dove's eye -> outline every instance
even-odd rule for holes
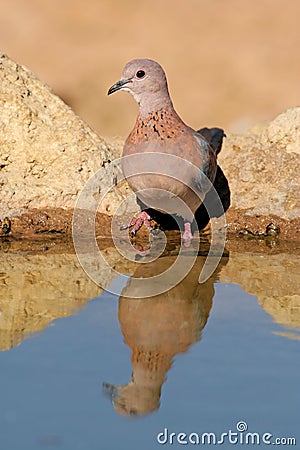
[[[136,77],[140,79],[144,77],[145,76],[145,72],[142,70],[138,70],[136,74]]]

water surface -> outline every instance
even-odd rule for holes
[[[299,390],[300,360],[299,356],[300,322],[299,274],[300,258],[294,246],[275,249],[240,248],[236,242],[221,261],[217,271],[203,286],[198,284],[198,275],[204,260],[199,257],[192,271],[184,281],[167,293],[149,299],[130,299],[130,278],[110,281],[123,284],[121,298],[100,289],[84,274],[70,245],[51,240],[33,245],[2,245],[0,287],[0,448],[4,450],[34,450],[46,448],[79,449],[154,449],[163,446],[156,441],[159,433],[161,442],[167,439],[166,447],[183,447],[175,440],[181,431],[188,437],[212,431],[218,437],[229,430],[236,431],[237,422],[246,422],[249,432],[273,434],[271,441],[278,437],[295,437],[300,443],[299,426],[300,397]],[[123,273],[130,274],[130,266],[123,265]],[[227,441],[222,448],[232,448]],[[146,263],[140,271],[149,270]],[[234,448],[244,448],[240,442]],[[198,447],[190,443],[184,447]]]

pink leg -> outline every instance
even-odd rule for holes
[[[133,227],[132,231],[131,229],[131,234],[134,236],[138,230],[142,227],[144,223],[148,230],[152,230],[151,224],[150,223],[151,217],[144,211],[142,211],[138,216],[133,218],[129,224],[124,226],[121,226],[121,230],[124,230]]]
[[[191,241],[191,240],[193,237],[191,230],[191,223],[189,222],[185,222],[184,225],[183,242],[185,247],[190,247]]]

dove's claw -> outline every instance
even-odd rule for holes
[[[147,212],[143,211],[136,217],[134,217],[128,225],[122,225],[120,228],[121,231],[129,228],[133,228],[130,232],[131,237],[133,237],[137,234],[135,233],[142,227],[143,223],[150,232],[152,229],[150,222],[151,218]]]

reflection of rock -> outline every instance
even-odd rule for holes
[[[284,253],[253,255],[245,253],[241,253],[231,252],[229,261],[226,267],[222,268],[220,275],[220,281],[239,284],[246,292],[257,297],[258,301],[266,312],[272,316],[277,323],[291,327],[300,327],[300,280],[299,276],[300,270],[300,259],[298,255]]]
[[[101,291],[84,273],[74,253],[69,253],[69,248],[64,248],[64,253],[49,254],[46,252],[34,255],[6,253],[0,253],[0,263],[1,267],[0,280],[0,350],[7,350],[19,344],[31,333],[42,330],[53,320],[60,317],[65,317],[73,314],[85,305],[88,299],[97,296]]]
[[[89,299],[99,295],[103,291],[84,272],[78,260],[71,242],[62,241],[58,239],[52,239],[48,236],[34,240],[0,240],[0,350],[7,350],[19,344],[32,333],[43,330],[49,323],[58,318],[72,315],[85,305]],[[132,273],[136,268],[136,263],[123,259],[110,241],[101,240],[102,251],[110,264],[122,273]],[[114,276],[109,270],[103,276],[101,280],[104,286],[109,286]]]
[[[90,280],[83,270],[74,251],[72,244],[58,239],[52,239],[48,236],[34,240],[0,240],[0,350],[7,350],[19,344],[32,333],[43,330],[48,324],[57,318],[68,316],[74,313],[84,306],[89,299],[99,295],[103,290]],[[100,245],[103,254],[110,266],[122,273],[132,274],[140,264],[122,258],[116,249],[112,247],[112,241],[101,240]],[[107,287],[115,276],[112,271],[106,270],[100,266],[101,277],[101,285]]]
[[[105,385],[106,389],[111,393],[115,409],[122,414],[146,414],[156,410],[159,406],[162,385],[166,378],[166,374],[172,364],[172,360],[176,354],[186,352],[191,345],[200,339],[202,330],[206,324],[212,304],[214,293],[213,285],[216,275],[211,278],[204,284],[199,285],[198,280],[204,261],[200,256],[191,272],[181,283],[166,293],[144,299],[130,299],[130,281],[122,294],[127,297],[121,297],[119,303],[119,319],[125,343],[130,347],[132,353],[131,358],[133,371],[131,380],[128,384],[121,386]],[[140,266],[134,275],[135,277],[152,276],[165,270],[175,259],[166,257],[151,263]],[[133,293],[136,295],[136,288]]]
[[[31,333],[43,330],[52,320],[72,314],[84,305],[88,299],[97,296],[102,291],[84,273],[70,244],[61,243],[58,239],[43,238],[38,240],[0,240],[0,349],[5,350],[21,343],[23,339]],[[235,242],[229,242],[230,257],[227,266],[222,268],[219,277],[221,281],[240,284],[248,293],[255,295],[266,312],[273,316],[275,321],[287,327],[300,327],[300,312],[299,285],[300,259],[296,248],[281,244],[269,250],[263,242]],[[192,295],[192,282],[196,276],[194,270],[182,285],[184,290],[180,291],[180,285],[165,296],[163,301],[156,297],[157,312],[165,304],[173,305],[172,292],[176,296],[171,314],[173,310],[182,308],[182,313],[192,321],[191,311],[197,302],[189,300]],[[128,274],[139,273],[141,265],[137,262],[125,260],[112,245],[111,241],[102,240],[100,245],[104,255],[110,265],[120,272]],[[155,303],[154,299],[130,300],[123,299],[119,306],[122,312],[139,305],[141,318],[143,308]],[[102,282],[107,287],[115,276],[111,271],[103,274]],[[193,329],[182,345],[188,347],[188,341],[192,342],[196,335],[196,322],[194,322]],[[158,269],[163,270],[163,265],[171,261],[173,257],[165,256],[159,260]],[[176,246],[171,241],[165,254],[176,254]],[[151,264],[142,264],[142,271],[150,273]],[[127,326],[128,342],[133,340]],[[198,291],[193,298],[203,295]],[[188,296],[183,293],[187,288]],[[191,287],[187,284],[191,278]],[[251,253],[251,249],[257,253]],[[200,284],[197,289],[201,289]]]

